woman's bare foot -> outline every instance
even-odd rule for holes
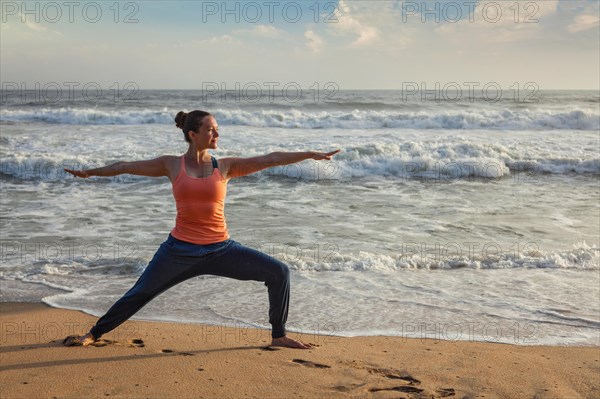
[[[286,336],[282,336],[284,337],[274,338],[273,337],[271,346],[279,346],[292,348],[305,349],[309,349],[313,347],[313,345],[309,343],[307,344],[295,340]]]
[[[91,344],[95,342],[95,340],[93,336],[89,331],[87,334],[81,336],[73,335],[66,338],[63,342],[64,345],[69,346],[80,346],[78,345],[86,346]]]
[[[83,346],[86,346],[94,342],[95,342],[95,340],[93,336],[89,331],[88,333],[84,335],[79,337],[79,339]]]

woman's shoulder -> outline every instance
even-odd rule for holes
[[[179,171],[180,166],[180,162],[182,157],[181,155],[164,155],[157,158],[162,161],[164,166],[168,172],[169,179],[173,182]]]
[[[163,155],[156,158],[159,160],[165,165],[165,167],[169,168],[181,160],[181,156],[169,155]]]

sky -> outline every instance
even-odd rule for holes
[[[52,83],[65,87],[94,83],[104,87],[122,87],[132,83],[140,89],[201,89],[216,85],[228,89],[251,84],[280,88],[290,85],[313,87],[333,84],[340,89],[402,89],[415,84],[429,88],[453,84],[463,87],[481,87],[491,83],[506,87],[534,85],[540,89],[600,89],[600,2],[596,0],[494,1],[489,0],[367,1],[344,0],[332,1],[70,1],[2,1],[0,33],[0,77],[3,86],[15,83],[29,88]]]

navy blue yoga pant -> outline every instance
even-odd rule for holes
[[[217,243],[205,245],[194,244],[179,240],[169,234],[168,239],[163,242],[143,273],[132,288],[107,311],[90,331],[96,339],[117,327],[132,316],[155,297],[175,285],[193,277],[201,275],[214,275],[243,280],[263,281],[268,288],[269,305],[269,321],[272,326],[272,338],[286,336],[285,325],[288,314],[290,291],[290,273],[286,264],[262,252],[245,246],[234,240],[230,239]]]

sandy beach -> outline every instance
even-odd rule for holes
[[[64,347],[61,340],[71,333],[80,333],[94,323],[97,318],[81,312],[53,308],[37,303],[1,303],[1,356],[0,391],[2,398],[93,398],[104,397],[141,398],[345,398],[434,398],[445,397],[468,398],[600,398],[600,347],[521,346],[478,342],[411,339],[403,337],[348,337],[289,334],[293,337],[319,346],[308,350],[269,347],[270,339],[269,331],[204,325],[138,321],[130,320],[100,339],[95,346]]]

